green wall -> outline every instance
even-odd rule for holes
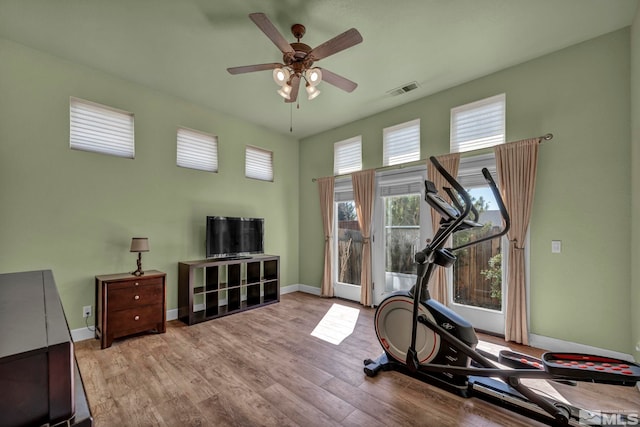
[[[629,249],[630,245],[630,89],[630,32],[627,28],[516,66],[390,110],[303,140],[300,145],[300,240],[306,255],[300,258],[300,282],[317,287],[321,280],[323,242],[317,189],[311,178],[332,175],[333,143],[357,135],[363,135],[363,168],[379,167],[382,163],[382,128],[417,118],[421,119],[422,158],[447,153],[449,149],[449,114],[452,107],[504,92],[507,100],[507,140],[512,141],[552,132],[555,138],[541,147],[534,209],[530,227],[531,251],[530,331],[535,334],[628,353],[631,330]],[[551,254],[551,240],[563,240],[563,253]]]
[[[628,199],[640,185],[640,73],[629,70],[640,70],[640,19],[637,12],[633,28],[612,33],[300,141],[228,116],[70,62],[0,39],[0,174],[0,272],[48,268],[53,269],[72,330],[84,326],[80,307],[93,304],[93,276],[135,269],[135,255],[127,251],[133,235],[149,236],[152,251],[143,255],[143,268],[164,270],[168,275],[168,308],[177,308],[177,261],[203,257],[205,215],[211,214],[266,217],[266,252],[282,255],[282,285],[298,283],[320,287],[323,243],[315,178],[332,174],[333,142],[362,134],[364,168],[382,165],[382,128],[417,118],[421,118],[422,158],[448,152],[449,108],[502,92],[507,93],[507,139],[514,140],[554,132],[555,138],[541,147],[537,192],[531,227],[531,333],[629,353],[640,339],[640,314],[632,301],[640,301],[640,268],[635,261],[640,250],[640,230],[630,226],[640,222],[640,198]],[[135,112],[136,160],[129,160],[68,149],[68,100],[71,95]],[[212,174],[175,167],[175,131],[180,125],[216,134],[219,138],[220,173]],[[248,143],[275,151],[275,183],[266,183],[243,178],[244,147]],[[563,240],[563,254],[550,254],[550,240]]]
[[[640,6],[639,4],[631,30],[631,114],[632,168],[632,249],[629,261],[632,269],[632,289],[630,301],[632,333],[631,338],[631,345],[635,359],[640,361],[640,311],[637,306],[640,302],[640,264],[638,260],[640,256]]]
[[[209,110],[0,38],[0,209],[0,272],[52,268],[71,330],[84,326],[80,307],[94,304],[94,275],[134,271],[136,255],[128,252],[131,236],[149,236],[151,252],[143,254],[143,268],[167,272],[167,302],[169,310],[177,308],[177,261],[204,258],[205,215],[256,216],[265,218],[265,251],[281,256],[281,277],[283,285],[298,283],[298,141],[214,111]],[[78,151],[69,149],[69,96],[75,96],[135,113],[136,156],[134,160]],[[176,131],[179,125],[215,134],[219,139],[219,173],[215,174],[176,167]],[[274,183],[244,178],[244,152],[246,143],[274,151]]]

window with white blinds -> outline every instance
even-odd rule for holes
[[[416,119],[411,121],[383,129],[383,166],[387,166],[405,163],[420,160],[420,119]]]
[[[134,114],[77,98],[70,97],[70,148],[79,150],[95,152],[133,159],[135,154],[134,139]]]
[[[505,124],[506,94],[502,94],[457,107],[451,109],[450,152],[466,152],[494,146],[505,142]]]
[[[266,181],[274,181],[273,170],[273,152],[252,146],[246,146],[245,167],[245,177]]]
[[[334,143],[334,175],[341,175],[362,170],[362,155],[361,136],[357,136],[349,139]]]
[[[177,166],[204,171],[214,172],[218,172],[218,148],[216,136],[185,128],[179,128],[177,132]]]

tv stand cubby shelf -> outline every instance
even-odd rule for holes
[[[210,259],[178,262],[178,289],[179,319],[189,325],[234,313],[278,302],[280,297],[279,256],[265,255],[228,259]]]

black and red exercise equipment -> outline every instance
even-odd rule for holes
[[[408,291],[395,291],[378,305],[374,318],[375,332],[384,351],[376,360],[368,359],[364,361],[364,372],[369,376],[375,376],[382,370],[395,370],[454,392],[464,397],[475,396],[500,404],[551,424],[580,426],[581,415],[590,412],[539,394],[522,383],[521,378],[547,379],[572,384],[577,381],[632,386],[640,380],[640,365],[633,362],[602,356],[566,352],[544,353],[541,359],[505,350],[496,358],[476,348],[478,339],[472,325],[447,307],[429,297],[428,285],[435,269],[439,267],[450,267],[457,261],[454,251],[505,235],[510,228],[510,219],[494,180],[486,168],[481,171],[494,195],[503,219],[502,229],[498,232],[454,248],[445,248],[448,239],[454,232],[479,226],[470,196],[465,190],[439,163],[436,158],[431,157],[430,161],[452,187],[445,190],[452,199],[453,205],[438,195],[434,184],[426,180],[425,201],[442,216],[439,229],[426,247],[415,255],[417,270],[416,284]],[[597,425],[598,420],[590,419],[588,425]]]

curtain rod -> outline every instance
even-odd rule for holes
[[[429,159],[423,159],[415,161],[394,165],[386,166],[374,168],[375,171],[381,171],[398,169],[402,169],[408,167],[416,166],[425,164]],[[553,139],[553,133],[548,133],[544,135],[537,137],[539,139],[539,143]],[[341,178],[346,177],[351,175],[351,173],[346,173],[348,174],[335,175],[334,178]],[[464,152],[467,153],[474,153],[472,152],[481,150],[482,149]],[[312,178],[312,182],[316,182],[318,178]]]

